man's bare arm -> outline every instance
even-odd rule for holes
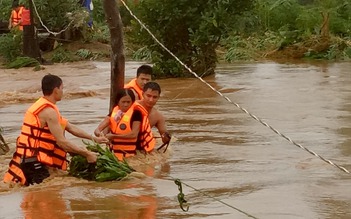
[[[161,113],[155,109],[156,111],[154,116],[156,117],[157,121],[155,125],[155,126],[158,130],[162,139],[163,144],[164,143],[166,143],[170,142],[171,138],[171,136],[168,132],[167,130],[165,118],[162,113]]]
[[[96,162],[97,157],[95,153],[89,151],[85,148],[74,145],[74,144],[66,139],[63,134],[63,131],[59,122],[56,111],[52,108],[51,107],[47,107],[40,112],[39,115],[40,120],[48,125],[50,131],[55,138],[58,145],[60,147],[64,150],[68,152],[75,153],[83,156],[87,158],[88,162]]]
[[[106,135],[108,133],[110,118],[111,117],[107,116],[102,120],[104,121],[101,121],[97,128],[94,130],[94,134],[97,136]]]
[[[83,130],[79,128],[79,127],[72,124],[68,122],[66,128],[67,131],[73,135],[77,137],[83,138],[91,140],[94,140],[95,142],[102,143],[106,143],[108,140],[103,136],[98,136],[96,137],[89,134]]]

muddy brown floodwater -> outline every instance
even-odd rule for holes
[[[351,67],[351,63],[330,63],[324,62],[300,63],[252,62],[250,63],[220,64],[215,75],[205,79],[209,84],[229,98],[234,104],[229,102],[196,78],[158,80],[162,88],[162,94],[157,108],[166,115],[168,128],[173,135],[171,154],[138,159],[141,172],[145,173],[146,177],[132,177],[124,181],[99,183],[86,181],[59,174],[42,184],[24,188],[10,188],[5,184],[0,184],[0,218],[80,218],[189,218],[196,219],[211,218],[230,219],[235,218],[298,219],[302,218],[321,219],[351,219],[351,175],[338,169],[286,140],[238,108],[236,103],[294,141],[339,165],[351,171]],[[108,111],[110,77],[109,62],[79,62],[46,66],[45,70],[34,72],[31,68],[16,70],[0,69],[0,126],[4,128],[4,137],[8,141],[13,153],[15,140],[19,133],[24,112],[40,94],[40,81],[43,75],[50,73],[59,75],[64,81],[64,99],[57,104],[63,115],[71,121],[91,133]],[[189,212],[183,212],[179,207],[177,197],[179,190],[173,179],[181,179],[184,196],[190,205]],[[142,63],[126,62],[126,80],[133,78],[137,67]],[[12,154],[1,155],[0,177],[2,178]],[[78,144],[81,140],[66,136]]]

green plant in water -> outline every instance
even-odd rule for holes
[[[28,57],[20,57],[22,56],[18,57],[13,61],[11,62],[6,66],[9,68],[13,68],[17,69],[23,67],[36,67],[40,65],[40,64],[36,59]]]
[[[2,135],[3,131],[3,129],[4,128],[0,127],[0,154],[5,154],[9,151],[9,147],[8,145],[4,139]]]
[[[100,182],[107,181],[120,180],[124,178],[129,174],[135,170],[130,167],[126,161],[119,161],[111,151],[107,148],[102,148],[99,144],[95,142],[91,143],[84,141],[82,142],[87,145],[87,149],[94,152],[98,153],[97,162],[94,164],[88,163],[85,157],[78,155],[73,156],[70,163],[68,171],[70,175],[88,180],[96,181]]]

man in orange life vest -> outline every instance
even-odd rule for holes
[[[22,14],[24,7],[20,5],[19,4],[17,0],[14,0],[12,5],[12,9],[9,21],[9,24],[8,29],[17,28],[22,31],[23,30],[23,26],[21,24]]]
[[[91,139],[99,143],[107,142],[108,140],[104,137],[94,137],[71,123],[61,116],[56,104],[63,96],[63,83],[61,78],[55,75],[48,74],[43,77],[41,82],[42,90],[44,96],[38,99],[27,111],[25,115],[20,136],[17,138],[16,150],[10,163],[8,172],[4,175],[4,182],[13,182],[28,186],[28,185],[41,182],[50,175],[47,167],[51,167],[66,170],[67,168],[66,152],[74,153],[84,156],[90,164],[97,161],[97,154],[87,150],[87,149],[76,145],[65,138],[64,131],[67,131],[78,138]]]
[[[146,95],[149,100],[143,101],[140,103],[148,110],[149,114],[150,126],[153,127],[155,126],[158,130],[161,136],[163,143],[169,143],[171,138],[170,134],[167,131],[165,122],[165,118],[154,106],[157,102],[159,98],[161,93],[161,89],[159,85],[155,82],[151,83],[149,88],[145,89],[145,85],[151,81],[153,71],[151,66],[147,65],[141,65],[137,70],[137,77],[128,83],[125,87],[126,88],[132,89],[136,97],[136,100],[142,100],[144,97],[146,91],[148,91]]]
[[[134,92],[136,99],[137,100],[141,100],[143,97],[143,89],[144,85],[152,79],[152,75],[153,71],[152,72],[152,67],[148,65],[142,65],[137,69],[137,73],[136,78],[133,79],[123,87],[127,89],[132,89],[133,93]]]
[[[158,83],[154,82],[148,82],[144,85],[143,92],[143,97],[141,100],[135,101],[138,103],[142,106],[147,110],[149,114],[148,119],[149,117],[150,126],[153,127],[155,126],[158,130],[161,136],[163,144],[164,143],[169,143],[171,139],[171,135],[168,132],[166,126],[165,118],[162,113],[157,110],[154,106],[155,106],[160,97],[161,91],[160,85]]]

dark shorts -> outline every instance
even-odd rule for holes
[[[35,183],[39,184],[39,183],[43,182],[44,179],[50,176],[49,170],[48,170],[47,166],[43,164],[37,160],[37,157],[28,157],[30,158],[25,158],[21,163],[21,165],[20,165],[25,177],[26,177],[26,184],[27,186],[31,185]]]

